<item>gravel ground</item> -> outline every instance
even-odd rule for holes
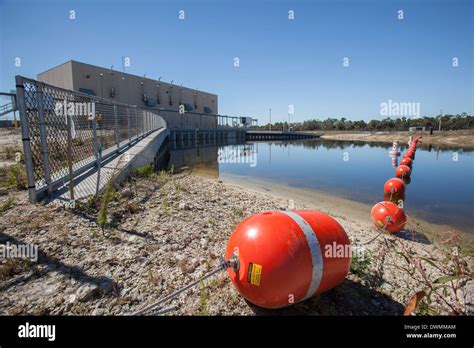
[[[60,207],[28,204],[26,192],[0,191],[0,205],[10,197],[16,197],[13,206],[0,214],[0,243],[29,243],[39,246],[39,262],[11,259],[0,261],[0,314],[67,315],[127,315],[161,298],[218,266],[220,256],[224,254],[227,241],[236,225],[246,217],[261,211],[288,209],[288,199],[244,188],[217,180],[184,173],[176,175],[154,175],[148,178],[133,178],[117,190],[109,209],[109,224],[104,234],[96,222],[96,210],[84,206],[73,211]],[[288,308],[277,310],[264,310],[251,305],[239,295],[224,272],[183,294],[170,303],[176,307],[166,315],[287,315],[300,314],[323,315],[401,315],[407,302],[414,293],[424,288],[422,276],[399,270],[401,266],[406,265],[405,257],[427,257],[446,264],[444,251],[413,232],[402,232],[399,236],[382,235],[366,246],[366,264],[360,260],[353,261],[353,270],[339,286],[328,292]],[[294,202],[294,209],[320,209],[333,215],[345,229],[354,245],[372,239],[376,234],[370,223],[368,209],[365,214],[344,212],[344,216],[325,210],[323,198],[316,204],[297,198]],[[462,288],[455,295],[449,289],[442,299],[434,297],[431,307],[436,313],[447,314],[453,310],[444,301],[459,303],[463,311],[468,311],[472,280],[462,279]],[[428,261],[422,265],[426,277],[432,280],[444,275]],[[467,256],[463,262],[472,261]]]

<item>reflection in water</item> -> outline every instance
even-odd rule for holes
[[[212,139],[206,142],[200,144],[196,143],[191,139],[186,139],[182,141],[168,142],[167,146],[169,153],[168,160],[165,166],[168,170],[173,167],[175,173],[179,173],[184,170],[190,170],[203,176],[219,178],[219,163],[242,164],[249,164],[250,168],[257,166],[257,146],[250,144],[240,143],[232,139],[225,142],[225,145],[216,139]]]
[[[391,144],[383,143],[371,143],[317,139],[308,140],[263,142],[250,142],[243,144],[207,144],[196,147],[192,144],[177,144],[170,146],[168,168],[172,165],[178,173],[184,166],[212,177],[224,177],[228,174],[270,181],[284,185],[323,191],[364,203],[373,204],[379,201],[383,194],[383,185],[390,178],[395,177],[395,170],[391,164],[390,156]],[[448,149],[420,146],[417,151],[412,173],[410,178],[405,178],[407,197],[390,197],[397,203],[401,198],[408,214],[436,223],[447,224],[466,231],[474,231],[474,221],[472,217],[472,207],[474,203],[474,186],[470,180],[474,169],[474,151]],[[400,144],[401,149],[406,149],[408,145]]]
[[[251,143],[243,144],[230,145],[219,147],[218,152],[218,163],[244,164],[249,164],[250,167],[256,167],[257,163],[258,146]]]
[[[403,203],[405,200],[405,193],[401,194],[385,193],[383,197],[383,201],[389,201],[402,207],[403,207]]]
[[[400,157],[401,152],[399,143],[398,141],[394,141],[390,152],[390,156],[392,160],[392,165],[393,167],[397,167],[398,165],[398,157]]]

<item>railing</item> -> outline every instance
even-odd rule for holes
[[[185,130],[227,130],[241,128],[239,117],[154,108],[154,109],[128,105],[111,100],[53,86],[17,75],[16,79],[18,104],[20,117],[30,201],[35,202],[40,195],[52,196],[53,191],[71,181],[78,176],[142,138],[161,128]]]
[[[0,97],[7,97],[11,100],[10,101],[4,104],[0,105],[0,116],[3,116],[17,110],[16,95],[11,93],[0,93]]]
[[[184,130],[188,129],[215,130],[221,130],[241,128],[240,117],[233,116],[199,113],[189,111],[181,112],[176,110],[172,110],[161,108],[156,109],[152,109],[165,119],[168,125],[171,130],[175,129]]]
[[[98,164],[99,158],[103,161],[140,139],[161,128],[167,128],[166,121],[155,111],[148,110],[135,106],[130,106],[105,99],[48,85],[28,78],[17,76],[16,82],[25,160],[30,201],[35,202],[40,194],[52,195],[53,190]]]

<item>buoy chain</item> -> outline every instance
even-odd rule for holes
[[[170,306],[166,308],[162,308],[160,305],[176,297],[185,291],[195,286],[204,280],[212,276],[228,269],[228,268],[232,268],[235,273],[239,270],[240,264],[238,257],[233,253],[227,262],[222,256],[218,268],[206,274],[199,279],[192,282],[169,295],[146,307],[138,311],[133,313],[132,315],[142,315],[152,310],[155,310],[155,314],[162,314],[170,311],[177,308],[174,306]]]

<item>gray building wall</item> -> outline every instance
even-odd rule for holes
[[[217,95],[155,80],[113,70],[99,67],[75,61],[70,61],[39,74],[37,80],[56,86],[77,91],[81,89],[86,89],[94,91],[95,95],[131,105],[137,105],[142,107],[161,108],[178,111],[180,103],[185,104],[189,104],[192,108],[192,112],[205,113],[205,107],[209,108],[211,112],[208,114],[218,115],[218,97]],[[144,94],[148,98],[156,101],[155,106],[149,106],[143,101]]]
[[[72,60],[65,63],[41,73],[37,76],[37,80],[43,82],[66,89],[73,90],[73,83],[72,64]]]

